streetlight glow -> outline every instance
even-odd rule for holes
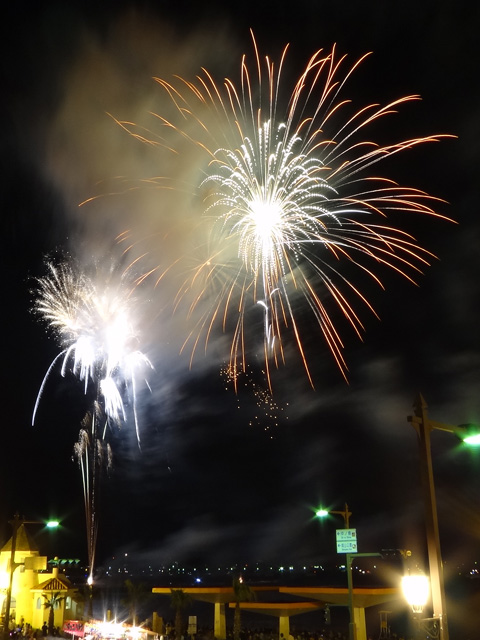
[[[422,574],[417,574],[413,575],[405,575],[402,579],[402,590],[405,598],[409,605],[411,606],[414,613],[421,613],[428,600],[429,594],[429,581],[428,577]]]
[[[323,518],[332,514],[338,515],[342,515],[344,519],[344,528],[347,529],[349,528],[349,520],[352,513],[349,509],[347,503],[345,503],[343,511],[339,510],[326,510],[322,508],[317,509],[315,513],[315,517]]]
[[[461,424],[458,428],[459,431],[457,432],[460,436],[464,443],[473,446],[480,446],[480,426],[476,424]]]
[[[55,521],[51,520],[53,521],[49,521],[46,523],[46,527],[51,529],[56,528],[58,527],[60,523],[57,521]]]

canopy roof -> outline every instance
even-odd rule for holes
[[[239,602],[240,609],[253,611],[279,617],[289,616],[316,610],[327,605],[337,605],[348,606],[349,593],[347,588],[321,587],[289,587],[273,586],[257,587],[249,587],[257,594],[257,602]],[[361,588],[357,587],[352,590],[354,608],[367,608],[402,598],[400,588]],[[233,587],[187,587],[180,589],[186,594],[196,600],[212,603],[229,603],[229,607],[234,607],[236,603]],[[168,587],[156,587],[151,590],[153,594],[171,595],[172,589]],[[290,596],[292,601],[274,602],[271,596],[272,592],[277,594],[277,600],[287,600]],[[270,592],[267,601],[261,601],[263,592]]]

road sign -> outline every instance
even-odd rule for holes
[[[357,553],[357,542],[356,529],[337,529],[336,532],[336,539],[337,553]]]

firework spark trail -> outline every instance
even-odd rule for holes
[[[150,361],[138,348],[139,334],[134,322],[134,310],[138,312],[138,305],[133,294],[136,284],[128,281],[125,275],[118,281],[112,271],[104,278],[96,274],[95,278],[80,272],[67,263],[56,265],[48,263],[49,275],[38,279],[37,297],[34,310],[49,326],[55,333],[63,349],[54,359],[47,371],[39,391],[33,414],[33,423],[48,379],[55,366],[61,361],[61,375],[65,376],[68,369],[83,383],[85,394],[91,384],[96,391],[92,407],[83,420],[78,440],[74,447],[74,452],[80,466],[82,476],[87,530],[87,541],[91,582],[93,574],[98,527],[97,508],[99,497],[101,472],[111,466],[111,450],[106,438],[109,424],[119,424],[127,420],[127,414],[123,399],[126,394],[130,396],[137,438],[140,445],[139,427],[136,408],[136,379],[140,373],[151,366]]]
[[[271,439],[275,439],[275,430],[281,421],[289,420],[286,410],[288,403],[284,406],[279,405],[274,398],[266,379],[265,372],[261,370],[261,377],[259,377],[259,371],[253,372],[251,368],[247,365],[243,371],[235,370],[228,364],[224,364],[219,373],[224,381],[226,391],[231,391],[232,387],[236,391],[235,395],[238,410],[246,398],[249,405],[253,401],[256,408],[249,418],[248,423],[249,427],[260,427]]]
[[[434,255],[419,245],[413,236],[391,224],[377,221],[395,212],[420,214],[447,219],[433,208],[437,199],[416,188],[400,186],[389,178],[370,173],[375,164],[408,149],[449,136],[432,135],[381,145],[364,138],[366,128],[398,110],[398,106],[420,98],[412,94],[385,105],[369,104],[357,111],[342,96],[348,79],[366,56],[357,61],[343,76],[346,56],[337,58],[335,46],[329,54],[319,50],[311,58],[284,103],[281,79],[288,47],[284,49],[278,67],[267,57],[262,60],[252,33],[256,63],[254,75],[250,73],[245,55],[242,60],[239,86],[228,77],[220,86],[205,68],[192,82],[177,75],[172,81],[156,78],[175,106],[179,119],[154,114],[164,129],[204,152],[204,176],[200,186],[206,219],[210,221],[211,256],[201,263],[191,279],[180,288],[179,298],[191,294],[190,315],[198,314],[194,328],[185,343],[192,342],[192,359],[203,335],[206,347],[215,325],[227,330],[233,319],[231,358],[233,368],[245,368],[246,312],[259,302],[265,307],[265,361],[268,372],[271,359],[277,364],[285,358],[285,333],[292,332],[309,378],[313,384],[295,311],[297,294],[303,295],[342,373],[347,377],[343,346],[332,305],[338,309],[360,338],[364,328],[355,308],[355,299],[375,311],[343,267],[354,265],[383,287],[376,270],[384,265],[413,281],[412,273],[420,273]],[[119,123],[135,136],[148,141],[145,131],[138,133],[132,123]],[[212,301],[207,310],[200,305],[212,295]],[[175,146],[160,143],[166,150]],[[210,291],[214,281],[218,289]]]
[[[74,453],[80,467],[83,485],[83,494],[87,535],[87,545],[89,565],[89,572],[88,583],[92,585],[98,532],[98,509],[101,485],[101,476],[104,471],[109,471],[112,465],[112,456],[110,444],[105,441],[105,434],[98,434],[98,424],[102,419],[102,414],[96,402],[94,408],[86,414],[83,420],[78,439],[74,446]]]

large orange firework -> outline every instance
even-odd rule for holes
[[[335,47],[329,52],[316,51],[285,99],[282,78],[285,73],[287,45],[277,65],[267,57],[261,57],[252,33],[256,62],[253,74],[242,57],[239,84],[227,77],[220,85],[205,68],[193,81],[177,76],[170,80],[155,78],[171,100],[173,115],[155,114],[162,127],[157,143],[166,147],[167,134],[178,136],[203,154],[203,166],[199,167],[198,189],[204,201],[203,211],[209,227],[207,252],[181,288],[179,299],[190,295],[189,314],[194,326],[185,344],[192,344],[192,357],[203,340],[206,347],[217,326],[232,332],[230,367],[245,369],[246,311],[259,304],[263,314],[264,354],[267,368],[284,360],[288,334],[293,336],[312,385],[312,379],[296,314],[301,304],[311,311],[344,377],[347,369],[337,320],[339,310],[360,337],[364,329],[357,310],[357,300],[373,311],[373,307],[351,277],[352,264],[381,285],[378,266],[385,265],[411,280],[433,257],[411,234],[397,226],[398,216],[413,213],[447,219],[435,210],[438,199],[414,187],[401,186],[391,178],[373,172],[377,165],[398,153],[448,136],[435,134],[382,145],[366,138],[368,129],[378,121],[396,112],[401,105],[419,99],[416,95],[405,96],[385,105],[369,104],[357,110],[343,95],[346,82],[366,56],[346,69],[346,56],[338,57]],[[148,139],[129,123],[121,122],[135,136]]]

